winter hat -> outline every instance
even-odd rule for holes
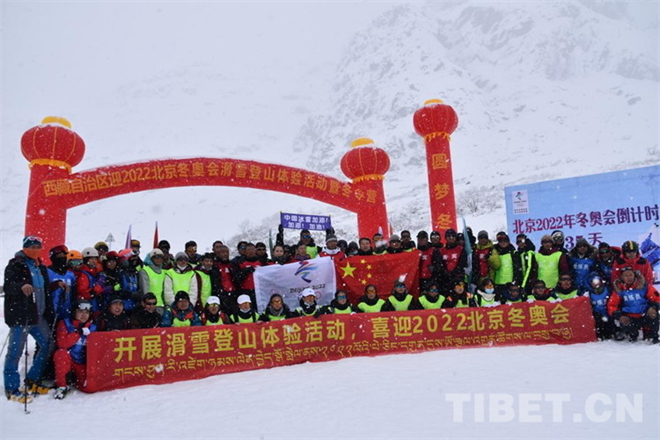
[[[546,234],[541,237],[541,243],[548,241],[550,242],[554,242],[551,235],[547,234]]]
[[[189,295],[187,292],[183,291],[178,291],[175,296],[175,302],[177,302],[184,299],[189,301],[190,299]]]
[[[484,230],[482,230],[478,232],[478,238],[481,239],[483,238],[488,239],[488,232]]]
[[[115,251],[111,251],[107,253],[106,252],[105,257],[106,261],[117,261],[119,258],[119,256],[117,252]]]
[[[554,241],[564,242],[564,233],[560,230],[556,230],[552,232],[551,236],[553,240]]]
[[[158,248],[166,247],[168,250],[171,247],[169,241],[165,240],[160,240],[158,244]]]
[[[581,238],[577,240],[576,243],[575,247],[586,246],[588,249],[590,246],[586,239],[582,238]]]
[[[28,248],[35,245],[40,247],[41,248],[43,244],[43,240],[39,237],[31,235],[32,236],[26,236],[23,241],[23,248]]]
[[[132,239],[130,242],[130,247],[136,247],[140,248],[141,246],[140,241],[136,239]]]
[[[497,233],[496,237],[498,241],[503,240],[509,241],[509,236],[503,231],[501,231]]]
[[[423,231],[419,231],[417,235],[417,238],[424,238],[428,239],[428,233],[426,231],[422,230]]]
[[[338,247],[342,248],[343,247],[348,247],[348,245],[347,241],[342,239],[338,241]]]
[[[436,230],[433,230],[430,235],[431,237],[438,236],[438,237],[440,236],[440,232]]]
[[[49,252],[49,258],[52,260],[57,254],[62,253],[68,254],[68,248],[64,245],[60,245],[53,247]]]
[[[159,249],[156,248],[149,252],[149,257],[153,260],[154,257],[157,256],[164,257],[164,253]]]
[[[210,296],[207,301],[207,305],[216,304],[216,305],[220,305],[220,299],[216,296]]]
[[[189,261],[189,259],[188,255],[184,252],[178,252],[177,254],[176,252],[175,260],[183,259],[187,261]]]
[[[454,229],[450,228],[445,231],[445,238],[452,236],[456,237],[457,236],[457,232]]]
[[[249,295],[243,294],[241,295],[239,295],[237,299],[237,304],[250,303],[251,303],[251,299],[250,299]]]
[[[326,239],[326,244],[332,241],[333,241],[337,242],[338,240],[336,236],[331,234],[332,235],[328,235]]]
[[[389,241],[392,242],[397,242],[401,241],[399,236],[395,234],[394,234],[390,237]]]
[[[91,247],[86,247],[88,248],[84,248],[82,252],[83,258],[88,258],[99,257],[99,253],[98,252],[95,248]]]
[[[107,304],[112,304],[116,302],[121,302],[123,305],[123,301],[122,298],[118,295],[112,295],[111,297],[110,295],[109,303]]]
[[[305,288],[301,293],[301,297],[312,296],[316,297],[316,295],[315,291],[311,288]]]

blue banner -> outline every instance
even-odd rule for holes
[[[613,246],[621,246],[625,240],[634,240],[640,244],[640,251],[650,261],[656,272],[660,269],[660,218],[659,214],[660,192],[660,166],[647,167],[509,187],[505,188],[508,230],[513,240],[518,233],[525,233],[538,248],[542,236],[556,230],[562,230],[566,238],[566,248],[571,249],[578,238],[584,238],[591,244],[596,246],[603,241]]]
[[[293,229],[300,229],[298,230],[306,229],[310,231],[324,231],[327,229],[331,228],[331,217],[329,216],[287,213],[281,213],[281,217],[280,222],[284,228]]]

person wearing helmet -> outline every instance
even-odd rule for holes
[[[568,257],[569,252],[565,246],[565,242],[566,240],[563,231],[559,230],[554,230],[550,235],[552,238],[554,247],[555,247],[565,255]]]
[[[614,320],[609,314],[607,308],[607,304],[611,294],[611,290],[609,286],[601,276],[597,275],[590,278],[587,291],[591,304],[596,327],[596,335],[599,340],[611,339],[615,332]]]
[[[301,292],[301,296],[299,300],[299,307],[296,308],[296,312],[300,316],[312,316],[317,317],[325,313],[321,306],[318,305],[316,300],[317,294],[313,289],[308,287]]]
[[[648,284],[653,285],[654,280],[653,271],[651,266],[647,259],[641,256],[639,250],[639,244],[634,241],[625,241],[621,247],[621,253],[619,257],[615,259],[612,269],[612,282],[620,278],[622,269],[628,267],[632,268],[635,272],[640,273]]]
[[[67,255],[69,251],[65,245],[59,245],[52,248],[49,252],[51,264],[48,268],[48,273],[51,284],[52,292],[53,308],[55,312],[57,320],[64,319],[70,317],[70,311],[72,303],[71,296],[75,286],[75,274],[71,271],[67,265]],[[57,284],[56,288],[53,283]]]
[[[658,337],[659,316],[658,311],[660,307],[660,295],[653,285],[646,282],[642,275],[629,266],[621,268],[619,278],[613,283],[613,291],[607,303],[608,313],[618,322],[620,330],[616,335],[616,340],[624,340],[627,336],[632,343],[638,339],[639,329],[645,329],[645,339],[651,339],[654,344],[659,342]]]
[[[85,300],[90,302],[92,306],[92,311],[94,318],[100,309],[103,291],[102,287],[98,282],[98,261],[99,255],[97,250],[92,247],[87,247],[82,250],[83,263],[75,270],[76,280],[76,300]]]
[[[83,260],[82,253],[76,250],[70,250],[67,254],[67,265],[68,269],[74,272],[78,269],[81,264],[82,266]]]

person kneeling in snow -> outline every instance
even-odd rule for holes
[[[57,326],[56,339],[58,349],[54,352],[54,360],[57,390],[54,397],[59,400],[63,399],[69,391],[67,376],[72,371],[75,375],[77,389],[83,389],[86,379],[86,361],[87,339],[90,333],[96,331],[96,326],[90,319],[92,304],[86,300],[79,300],[76,304],[72,318],[68,318],[60,321]]]
[[[659,320],[658,309],[660,305],[660,296],[655,288],[647,283],[642,274],[635,272],[632,267],[621,268],[619,279],[614,282],[613,291],[607,303],[607,312],[620,324],[620,329],[616,335],[616,340],[622,340],[628,337],[631,342],[637,341],[640,328],[648,329],[649,333],[645,335],[645,339],[652,339],[653,344],[659,342],[658,336]]]
[[[230,315],[230,322],[234,324],[240,324],[258,322],[258,315],[252,307],[250,296],[246,294],[238,295],[237,302],[238,307],[236,311]]]
[[[316,299],[316,293],[313,289],[308,287],[304,289],[301,293],[301,297],[299,301],[300,306],[296,310],[299,316],[303,317],[306,316],[311,316],[318,317],[326,312],[317,304]]]

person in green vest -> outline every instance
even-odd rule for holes
[[[548,287],[557,286],[560,275],[570,275],[569,265],[567,256],[561,250],[555,246],[552,235],[544,235],[541,239],[541,247],[535,256],[538,268],[537,279],[543,280]]]
[[[571,275],[566,274],[560,276],[559,281],[555,287],[552,292],[557,298],[563,300],[572,299],[580,296],[578,287],[573,281]]]
[[[557,301],[557,298],[551,290],[547,288],[544,281],[540,279],[536,281],[532,287],[532,294],[528,298],[528,302],[539,301],[553,302]]]
[[[494,281],[490,278],[486,277],[480,282],[479,286],[476,291],[474,296],[475,302],[478,307],[495,307],[501,305],[500,297],[495,290],[495,286]]]
[[[493,280],[495,284],[495,288],[498,295],[502,296],[505,291],[508,283],[515,283],[520,286],[522,270],[520,261],[515,254],[516,249],[510,242],[509,235],[502,231],[497,233],[496,238],[497,242],[494,246],[494,252],[499,253],[499,268],[493,271]]]
[[[405,284],[402,280],[397,280],[392,291],[385,304],[383,311],[396,311],[419,310],[421,307],[417,301],[409,292]]]
[[[208,326],[220,325],[225,324],[225,319],[224,315],[221,310],[221,302],[219,296],[209,296],[206,301],[206,303],[202,317],[202,321],[203,325]]]
[[[215,296],[220,297],[222,290],[220,273],[217,267],[214,263],[214,253],[206,253],[202,255],[200,264],[194,269],[199,277],[200,282],[200,303],[201,307],[205,307],[210,296]]]
[[[252,307],[250,296],[246,294],[238,295],[237,302],[237,308],[234,313],[229,316],[230,323],[236,324],[240,324],[253,323],[258,321],[258,316],[256,312]]]
[[[453,288],[451,292],[447,296],[446,307],[451,308],[455,308],[476,307],[476,304],[473,295],[467,290],[466,285],[464,280],[460,279],[455,279],[452,284],[453,284]]]
[[[296,312],[300,317],[308,316],[312,316],[317,317],[325,313],[321,306],[317,305],[316,298],[317,294],[313,289],[308,287],[304,289],[301,293],[301,297],[299,301],[300,306],[296,308]]]
[[[365,293],[360,299],[357,307],[361,312],[368,313],[378,312],[383,311],[383,307],[385,306],[386,302],[378,296],[377,288],[374,284],[370,284],[365,287]]]
[[[174,298],[174,292],[185,291],[189,295],[191,303],[196,307],[199,301],[199,287],[201,283],[198,275],[189,263],[189,259],[187,254],[183,252],[178,252],[175,257],[175,266],[171,269],[167,271],[164,282],[163,293],[164,300],[166,304],[171,302]]]
[[[278,293],[273,293],[270,298],[268,305],[263,313],[259,317],[259,321],[266,322],[277,321],[290,318],[297,317],[297,313],[291,311],[287,304],[285,304],[282,296]]]
[[[323,307],[327,314],[353,314],[359,311],[358,309],[351,304],[348,300],[348,293],[344,290],[340,289],[335,292],[334,298],[329,305]]]
[[[174,300],[164,313],[161,320],[161,327],[177,327],[200,326],[202,325],[200,317],[194,310],[187,292],[183,291],[180,291],[175,294]]]
[[[317,246],[309,230],[303,229],[300,234],[300,240],[297,245],[305,245],[306,249],[306,253],[308,254],[311,259],[316,258],[322,250],[321,246]]]
[[[538,266],[536,260],[536,248],[533,242],[524,234],[518,234],[516,237],[516,244],[517,248],[514,254],[514,258],[520,262],[522,276],[520,280],[521,286],[528,295],[532,295],[532,286],[537,278],[538,270]]]
[[[162,316],[164,312],[166,303],[164,299],[164,284],[166,271],[163,267],[164,255],[160,249],[153,249],[149,254],[148,262],[138,274],[138,280],[139,290],[143,299],[148,292],[153,293],[156,297],[157,304],[156,311]]]
[[[440,289],[438,284],[432,281],[428,286],[427,290],[423,291],[418,301],[422,309],[426,310],[437,309],[441,309],[446,301],[446,297],[440,294]]]
[[[509,283],[505,292],[502,297],[503,304],[509,304],[509,305],[518,303],[522,303],[526,301],[526,298],[521,287],[514,283]]]

